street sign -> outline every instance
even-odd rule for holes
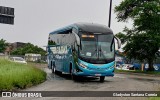
[[[0,6],[0,23],[9,24],[14,24],[14,8],[8,7]]]

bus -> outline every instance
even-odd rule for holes
[[[105,78],[105,76],[114,76],[115,56],[115,39],[117,39],[118,48],[119,46],[120,48],[120,43],[119,39],[115,37],[112,30],[106,26],[104,25],[89,23],[76,23],[74,24],[73,24],[49,33],[47,51],[48,64],[48,68],[52,70],[52,73],[58,72],[71,74],[74,80],[75,79],[79,76],[91,76],[100,77],[100,81],[103,82]]]

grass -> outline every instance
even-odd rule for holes
[[[4,59],[0,59],[0,91],[13,90],[19,89],[23,89],[27,87],[29,87],[33,85],[34,85],[38,84],[45,81],[43,80],[46,80],[46,73],[41,70],[36,68],[32,65],[28,64],[22,64],[9,61]]]
[[[160,97],[151,97],[147,100],[160,100]]]

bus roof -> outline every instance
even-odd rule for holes
[[[106,34],[112,33],[111,34],[113,33],[111,29],[104,25],[92,23],[75,23],[76,26],[82,31],[88,32],[101,33],[105,33],[103,34],[107,33]]]
[[[75,23],[66,27],[59,29],[50,33],[51,34],[56,34],[64,31],[69,30],[73,28],[79,29],[79,31],[90,32],[98,33],[109,34],[113,34],[112,30],[106,26],[104,25],[92,23],[84,23],[80,22],[82,23]]]

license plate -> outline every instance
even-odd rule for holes
[[[101,76],[101,74],[95,74],[95,76]]]

